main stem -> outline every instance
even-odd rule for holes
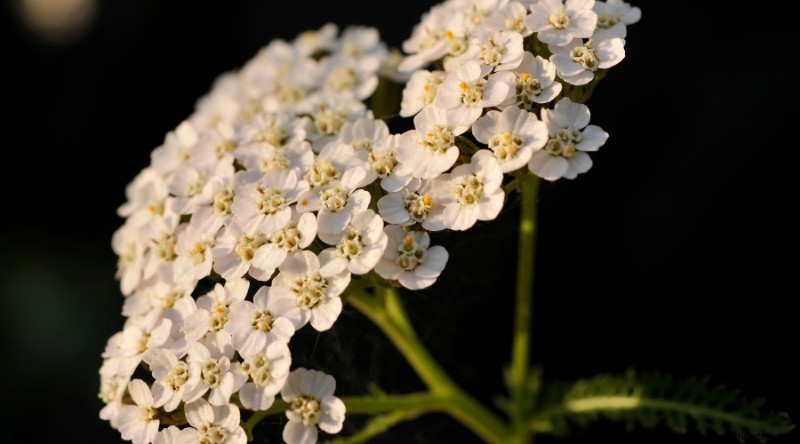
[[[387,336],[402,354],[433,394],[443,401],[440,410],[448,413],[489,443],[508,443],[508,435],[503,422],[454,383],[447,374],[436,362],[421,342],[408,319],[397,292],[392,288],[377,288],[375,298],[361,291],[350,295],[349,302],[376,324]]]
[[[520,188],[522,204],[522,211],[519,232],[516,290],[516,303],[511,373],[511,387],[514,410],[512,415],[515,426],[516,437],[520,443],[532,443],[532,437],[526,424],[525,399],[527,392],[526,388],[530,366],[530,344],[533,306],[532,302],[536,237],[535,233],[539,184],[539,179],[530,173],[520,177]]]

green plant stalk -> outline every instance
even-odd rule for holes
[[[530,367],[530,350],[531,338],[533,282],[535,260],[537,203],[539,187],[539,179],[530,173],[520,177],[519,187],[521,194],[522,206],[519,233],[516,290],[516,299],[514,332],[512,350],[511,378],[512,416],[515,427],[517,443],[532,443],[532,436],[526,424],[527,413],[525,409],[526,386]]]
[[[375,298],[360,291],[350,295],[349,302],[377,325],[390,339],[430,390],[432,395],[439,397],[443,404],[432,410],[439,410],[448,413],[489,443],[508,443],[508,435],[505,425],[496,416],[457,386],[441,368],[422,344],[408,319],[397,292],[392,288],[377,289],[378,294]]]

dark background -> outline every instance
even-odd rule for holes
[[[590,103],[594,121],[612,134],[609,143],[594,156],[595,168],[578,180],[545,185],[541,199],[533,358],[549,379],[572,378],[628,369],[663,370],[680,377],[707,375],[768,401],[768,407],[800,417],[794,302],[798,243],[795,188],[798,56],[782,10],[736,10],[726,2],[639,2],[645,17],[629,30],[628,57],[601,85]],[[288,38],[329,21],[377,26],[388,43],[399,45],[434,1],[377,3],[230,1],[207,6],[195,1],[117,0],[100,2],[97,17],[82,39],[55,45],[24,26],[13,2],[4,2],[0,25],[2,68],[2,229],[0,233],[0,335],[2,382],[4,436],[24,436],[26,442],[119,442],[118,433],[97,418],[100,354],[107,338],[122,327],[122,298],[114,277],[116,259],[109,246],[112,233],[121,223],[114,211],[124,200],[124,187],[149,161],[149,152],[187,115],[218,74],[239,66],[273,38]],[[434,237],[450,249],[452,261],[438,284],[429,291],[405,295],[413,320],[427,344],[459,383],[488,403],[502,392],[501,368],[509,360],[518,204],[513,198],[499,219],[464,234]],[[333,331],[321,336],[306,328],[293,349],[297,365],[311,365],[336,375],[341,394],[359,394],[371,383],[399,393],[423,387],[379,332],[348,308]],[[379,442],[475,442],[475,438],[446,416],[434,415],[398,427]],[[575,433],[572,442],[671,443],[701,440],[700,435],[674,436],[662,429],[626,435],[621,425],[603,424]],[[259,442],[275,442],[282,419],[257,428]],[[360,420],[350,416],[346,430],[353,433]],[[707,438],[703,442],[735,442],[733,437]],[[794,442],[798,433],[773,442]]]

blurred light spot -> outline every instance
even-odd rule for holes
[[[84,35],[93,21],[97,10],[97,0],[20,0],[20,13],[31,30],[47,41],[54,43],[71,43]]]

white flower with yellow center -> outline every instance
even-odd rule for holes
[[[512,31],[495,31],[491,32],[484,32],[475,42],[475,51],[477,59],[480,63],[489,67],[496,71],[504,71],[514,69],[522,62],[524,54],[523,43],[523,38],[518,32]]]
[[[159,277],[168,282],[174,282],[174,263],[177,258],[177,237],[181,230],[185,229],[188,224],[179,224],[179,215],[166,210],[164,216],[153,218],[148,224],[144,225],[140,233],[142,239],[146,241],[148,248],[145,257],[143,272],[143,278],[147,279],[158,273]]]
[[[185,121],[180,124],[176,130],[167,134],[164,144],[153,151],[151,155],[152,167],[160,174],[165,175],[174,171],[179,167],[191,165],[193,161],[193,157],[196,153],[196,146],[199,140],[197,131],[189,121]]]
[[[596,1],[593,10],[598,14],[597,28],[592,38],[597,41],[615,38],[625,38],[627,33],[627,25],[636,24],[641,18],[641,11],[639,7],[634,7],[622,0],[614,0],[600,1]]]
[[[444,208],[443,219],[445,226],[453,230],[462,231],[471,228],[477,220],[486,221],[495,219],[502,208],[505,196],[502,187],[503,174],[492,152],[488,150],[479,150],[472,158],[470,163],[457,166],[447,178],[443,175],[442,179],[447,181],[442,187],[441,201]]]
[[[390,133],[388,127],[384,121],[375,119],[371,117],[366,117],[355,121],[346,123],[341,130],[338,141],[352,147],[356,155],[363,159],[367,153],[371,150],[376,141],[384,139],[388,137]]]
[[[545,43],[558,46],[568,45],[575,38],[588,38],[592,36],[597,24],[597,15],[592,9],[596,0],[541,0],[531,5],[531,15],[527,16],[524,22],[528,29],[538,33],[537,36],[539,40]]]
[[[377,204],[378,210],[385,221],[390,224],[404,226],[412,225],[418,223],[428,231],[439,231],[445,228],[442,219],[443,208],[437,198],[441,194],[438,190],[443,182],[437,179],[429,180],[414,179],[405,188],[396,192],[392,192],[380,198]]]
[[[197,310],[188,316],[185,320],[183,328],[187,342],[201,342],[217,356],[222,355],[232,357],[234,352],[231,335],[225,328],[230,312],[230,306],[234,303],[245,299],[250,283],[244,279],[230,279],[224,285],[216,284],[213,290],[197,299]]]
[[[321,255],[332,256],[327,266],[331,273],[338,273],[345,270],[357,275],[364,275],[373,269],[375,265],[381,258],[387,242],[387,238],[383,231],[383,219],[372,210],[366,210],[355,215],[342,233],[328,233],[320,232],[319,236],[322,241],[335,247],[323,251]]]
[[[388,243],[381,261],[376,265],[375,270],[377,274],[386,279],[399,282],[403,287],[413,290],[419,290],[433,285],[438,277],[444,269],[449,256],[446,250],[440,246],[430,246],[430,238],[428,233],[424,231],[411,231],[407,232],[401,227],[393,225],[388,225],[384,229],[388,237]]]
[[[235,302],[231,305],[225,329],[232,335],[234,346],[241,356],[249,357],[261,351],[266,345],[276,341],[288,343],[294,333],[294,324],[299,323],[301,317],[299,308],[295,305],[286,303],[275,297],[271,297],[269,287],[264,286],[257,291],[253,298],[253,302],[245,300]]]
[[[525,37],[530,36],[533,32],[526,27],[524,21],[528,14],[528,9],[520,2],[516,1],[512,1],[499,8],[485,20],[485,25],[487,29],[495,31],[503,30],[516,32]]]
[[[359,158],[353,146],[345,143],[336,141],[328,144],[322,149],[314,162],[308,170],[304,177],[312,189],[321,189],[338,180],[343,180],[346,173],[351,170],[362,168],[364,164],[364,159]],[[360,180],[351,185],[356,188],[364,185]]]
[[[234,127],[230,124],[225,122],[219,122],[214,127],[199,130],[199,138],[192,161],[194,167],[201,170],[213,171],[220,164],[231,164],[234,159],[233,155],[239,143]]]
[[[350,58],[365,63],[369,66],[378,66],[387,58],[388,52],[385,45],[380,39],[379,32],[375,28],[360,26],[350,26],[344,30],[338,42],[334,42],[334,57],[343,57]]]
[[[267,112],[258,115],[250,122],[240,127],[237,133],[238,146],[243,147],[255,143],[267,143],[275,147],[280,147],[289,143],[301,141],[305,139],[305,130],[301,121],[296,118],[290,113],[273,113]]]
[[[199,434],[197,430],[192,427],[181,429],[175,426],[169,426],[169,427],[158,432],[152,444],[197,444],[199,440]]]
[[[272,171],[292,169],[302,176],[308,171],[315,159],[310,143],[306,141],[293,141],[282,145],[274,145],[268,142],[254,142],[241,147],[237,152],[238,159],[249,173],[254,171],[264,173]]]
[[[296,202],[300,194],[307,190],[309,186],[305,180],[299,180],[297,173],[292,170],[276,170],[264,174],[259,181],[253,184],[244,185],[237,189],[232,208],[233,216],[233,224],[240,225],[246,232],[256,228],[263,233],[270,233],[285,227],[291,219],[292,212],[290,205]]]
[[[536,104],[542,104],[550,102],[558,96],[562,89],[562,84],[556,81],[556,70],[553,64],[539,56],[535,56],[527,51],[520,66],[513,71],[515,75],[514,90],[509,99],[501,106],[519,106],[529,110]]]
[[[172,321],[166,318],[161,318],[159,313],[152,313],[144,317],[138,318],[129,318],[123,331],[118,350],[114,353],[104,354],[104,357],[122,357],[117,371],[120,376],[131,376],[141,361],[144,354],[149,350],[156,350],[162,348],[168,341],[171,333]]]
[[[330,434],[338,433],[342,428],[345,417],[346,408],[343,402],[333,395],[336,388],[336,382],[333,377],[322,372],[303,368],[298,368],[289,375],[286,383],[280,391],[282,399],[290,405],[285,414],[289,421],[286,425],[283,434],[284,441],[289,444],[312,444],[317,442],[317,427]]]
[[[484,108],[494,107],[505,101],[514,90],[514,75],[506,72],[492,74],[488,79],[484,78],[490,73],[491,68],[474,61],[468,61],[454,71],[450,72],[439,88],[434,105],[446,111],[447,122],[455,126],[469,126],[477,120],[483,112]]]
[[[194,214],[187,227],[179,233],[175,250],[177,255],[174,268],[176,282],[198,281],[208,276],[212,272],[213,256],[213,250],[215,246],[215,240],[220,229],[221,219],[212,217],[211,213],[207,212],[203,214]]]
[[[118,427],[124,440],[132,441],[133,444],[149,444],[154,440],[159,428],[160,422],[157,416],[157,411],[154,405],[154,400],[150,389],[144,381],[137,379],[129,382],[127,388],[130,396],[134,403],[122,407],[118,417]]]
[[[244,384],[239,393],[240,400],[245,408],[252,410],[265,410],[272,406],[275,396],[284,385],[291,365],[291,356],[288,346],[283,342],[273,342],[259,350],[255,353],[246,357],[239,367],[238,372],[248,378],[248,382]]]
[[[478,141],[488,146],[492,151],[501,171],[505,173],[511,172],[526,166],[534,150],[541,149],[547,141],[548,135],[546,125],[537,118],[535,114],[512,105],[503,111],[491,111],[477,121],[472,128],[473,134]]]
[[[623,60],[625,56],[625,41],[618,38],[599,41],[590,39],[584,43],[582,39],[575,39],[567,45],[561,47],[549,46],[552,53],[550,60],[555,65],[558,75],[566,82],[575,85],[584,85],[593,80],[597,70],[604,69],[609,69]]]
[[[120,376],[115,374],[111,375],[103,375],[101,372],[101,379],[100,390],[98,397],[106,404],[101,410],[99,415],[101,419],[109,421],[114,428],[118,428],[118,417],[121,410],[124,405],[122,402],[123,396],[126,390],[126,386],[131,377]]]
[[[163,407],[165,411],[170,412],[176,409],[187,393],[191,393],[200,380],[200,374],[182,360],[177,359],[172,353],[166,350],[161,349],[148,351],[143,359],[148,365],[155,381],[152,387],[152,393],[154,398],[153,407]]]
[[[338,58],[332,57],[326,59],[321,65],[320,73],[321,81],[321,92],[329,94],[351,96],[359,100],[363,100],[369,97],[376,90],[378,83],[377,71],[380,65],[380,59],[370,59],[358,60],[350,58]]]
[[[203,398],[186,405],[185,410],[186,418],[190,425],[198,431],[198,443],[231,444],[244,444],[248,441],[246,435],[240,424],[240,412],[238,407],[232,403],[222,406],[212,406]]]
[[[141,281],[144,258],[145,244],[142,243],[139,234],[139,228],[127,222],[115,232],[112,239],[112,248],[118,257],[116,278],[120,280],[120,287],[123,295],[128,296],[138,287]]]
[[[144,168],[126,188],[125,192],[127,200],[125,204],[121,205],[117,211],[119,216],[128,218],[127,224],[138,227],[147,224],[152,219],[164,216],[167,209],[173,206],[167,185],[162,175],[158,173],[152,168]]]
[[[592,162],[587,152],[596,151],[608,140],[608,134],[599,127],[590,124],[590,112],[587,106],[573,102],[568,98],[563,98],[558,102],[553,110],[542,109],[542,119],[548,128],[549,138],[544,148],[534,153],[528,165],[530,171],[542,178],[552,181],[561,178],[573,179],[591,168]]]
[[[460,126],[451,125],[448,121],[446,112],[432,105],[426,107],[414,117],[415,130],[408,131],[401,135],[395,155],[398,163],[393,172],[404,177],[408,175],[424,179],[434,178],[450,168],[458,158],[459,150],[456,146],[456,137],[468,129],[470,125]]]
[[[182,313],[192,313],[195,303],[191,295],[197,281],[193,280],[187,281],[180,284],[169,284],[154,276],[140,284],[136,291],[125,299],[122,314],[127,317],[148,316],[155,312],[161,314],[170,309],[176,309]]]
[[[213,252],[213,270],[227,280],[239,278],[249,273],[253,277],[262,281],[268,280],[274,272],[274,268],[261,251],[269,242],[269,235],[254,227],[246,231],[234,223],[232,223],[221,230],[216,240]]]
[[[335,181],[321,189],[310,191],[301,195],[297,207],[298,212],[318,211],[318,232],[335,233],[342,232],[350,222],[353,216],[367,209],[371,198],[369,193],[362,189],[354,189],[356,187],[343,181]],[[364,169],[354,169],[350,171],[361,173],[359,177],[354,174],[349,176],[356,182],[361,181],[360,177],[365,177]]]
[[[438,88],[445,78],[447,74],[443,71],[436,71],[418,70],[413,73],[407,83],[403,91],[400,114],[403,117],[411,117],[419,112],[427,106],[432,104],[436,97]]]
[[[350,282],[350,273],[345,271],[338,273],[329,272],[325,267],[328,258],[319,258],[310,251],[302,251],[287,258],[279,269],[279,273],[272,282],[271,296],[277,299],[276,303],[282,306],[286,304],[293,304],[300,309],[301,317],[294,327],[298,329],[309,323],[318,331],[324,331],[330,328],[341,313],[342,303],[340,296]]]
[[[171,209],[177,214],[191,214],[206,205],[212,203],[222,183],[228,182],[234,177],[234,169],[231,158],[229,161],[216,164],[209,170],[187,167],[179,167],[168,181],[168,189],[175,198],[172,202]]]
[[[312,146],[315,152],[318,152],[329,143],[337,139],[339,134],[346,123],[355,121],[368,115],[365,105],[356,99],[345,95],[320,95],[319,98],[308,104],[306,113],[310,115],[310,119],[306,119],[306,125],[307,139],[312,142]]]
[[[463,12],[459,13],[446,3],[434,7],[427,13],[423,15],[421,22],[414,27],[411,37],[404,42],[402,46],[403,51],[409,55],[399,64],[398,69],[403,72],[410,72],[418,69],[445,56],[451,49],[452,42],[456,40],[455,36],[464,25],[465,19]]]
[[[199,375],[199,379],[193,390],[184,397],[184,401],[188,403],[196,400],[208,393],[208,400],[211,405],[220,406],[227,405],[232,394],[238,391],[246,381],[246,377],[236,370],[229,360],[231,356],[219,355],[217,350],[213,350],[217,356],[213,356],[208,348],[199,342],[194,342],[189,346],[187,361],[192,371]]]

